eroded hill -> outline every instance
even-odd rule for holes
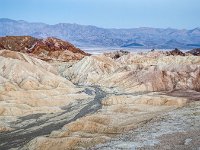
[[[0,49],[5,49],[20,52],[28,54],[34,57],[38,58],[42,60],[49,61],[65,61],[63,62],[74,60],[79,60],[83,58],[85,56],[90,55],[88,54],[71,44],[71,43],[55,38],[38,39],[30,36],[7,36],[5,37],[0,37]]]
[[[25,53],[7,50],[0,50],[0,127],[1,131],[0,136],[0,148],[5,149],[13,148],[26,150],[83,149],[131,149],[135,148],[148,149],[149,147],[153,149],[165,149],[167,145],[169,149],[183,148],[184,149],[200,147],[199,139],[200,119],[200,57],[176,52],[153,52],[134,54],[136,53],[127,53],[118,57],[113,54],[85,56],[83,59],[71,62],[56,61],[52,62],[46,62]],[[176,134],[178,136],[175,141]]]

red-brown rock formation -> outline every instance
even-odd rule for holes
[[[181,56],[185,56],[185,53],[184,53],[178,49],[176,48],[173,50],[166,53],[169,55],[177,56],[177,55]]]
[[[194,49],[190,51],[186,52],[195,56],[200,56],[200,48],[195,48],[197,49]]]
[[[35,57],[39,58],[43,60],[50,61],[52,60],[57,61],[62,61],[79,60],[83,58],[84,56],[88,55],[90,54],[88,54],[71,44],[71,43],[55,38],[40,39],[34,38],[30,36],[7,36],[5,37],[0,37],[0,49],[6,49],[19,52],[28,53]]]

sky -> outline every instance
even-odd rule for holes
[[[42,22],[50,24],[65,23],[75,23],[85,25],[93,25],[101,27],[110,28],[124,28],[147,27],[167,28],[190,29],[200,27],[200,0],[0,0],[0,18],[8,18],[16,20],[23,20],[31,22]]]

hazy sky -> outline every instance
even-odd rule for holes
[[[63,22],[68,23],[75,23],[89,25],[93,25],[102,27],[113,28],[120,28],[143,27],[158,27],[165,28],[169,27],[182,29],[185,28],[189,29],[194,28],[200,26],[200,0],[0,0],[0,18],[7,18],[19,20],[24,20],[34,22],[42,22],[52,24]]]

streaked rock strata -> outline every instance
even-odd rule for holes
[[[86,56],[79,61],[67,62],[46,62],[18,52],[4,50],[0,52],[0,81],[1,85],[0,106],[0,139],[0,147],[5,149],[14,148],[27,150],[82,149],[126,149],[141,148],[164,149],[168,144],[170,148],[198,148],[200,144],[198,141],[198,133],[193,132],[198,129],[199,123],[194,120],[200,120],[199,110],[198,112],[200,96],[200,57],[189,55],[181,55],[177,52],[172,54],[164,52],[152,52],[135,54],[131,53],[117,57],[113,54]],[[178,128],[181,129],[179,134],[180,138],[175,141],[171,141],[171,145],[167,143],[167,138],[174,139],[168,135],[178,133]],[[187,140],[183,135],[184,129],[188,133]],[[181,147],[178,140],[184,140],[185,144]],[[194,145],[190,144],[190,137],[193,141]],[[150,140],[154,134],[154,130],[157,134]]]

